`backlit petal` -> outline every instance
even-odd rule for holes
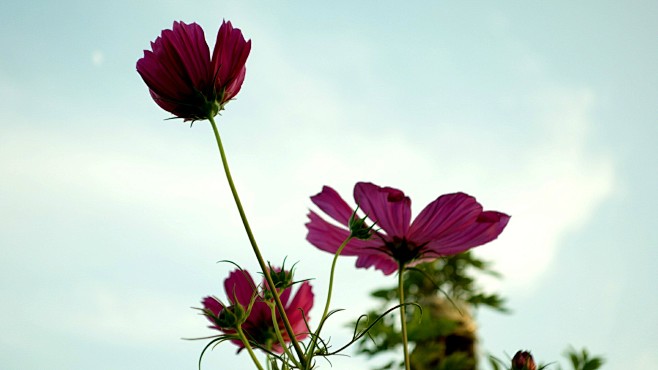
[[[385,275],[389,275],[398,270],[399,266],[397,262],[390,256],[383,252],[378,252],[380,253],[363,254],[358,257],[356,263],[356,268],[365,268],[374,267],[374,268],[382,271]]]
[[[211,67],[213,72],[215,87],[218,92],[225,89],[228,91],[223,100],[224,102],[235,96],[239,90],[245,73],[245,64],[251,48],[251,41],[246,41],[240,29],[234,28],[230,22],[223,22],[218,32],[216,41],[212,56]]]
[[[245,307],[247,307],[253,295],[256,286],[252,278],[248,272],[244,270],[234,270],[224,282],[225,290],[227,297],[233,304],[238,303]]]
[[[324,186],[321,192],[311,197],[311,201],[329,216],[343,225],[347,226],[350,218],[353,212],[353,210],[334,189],[328,186]]]
[[[355,185],[354,192],[354,197],[357,204],[370,219],[376,222],[376,228],[379,227],[385,231],[390,237],[396,237],[401,238],[405,237],[409,226],[411,216],[410,199],[400,190],[388,187],[380,187],[371,183],[360,182]]]
[[[460,253],[472,248],[482,245],[496,239],[504,229],[511,217],[506,214],[494,211],[485,211],[470,226],[465,229],[458,232],[446,235],[441,238],[426,244],[425,249],[429,251],[428,256],[445,256]]]
[[[329,223],[316,214],[312,210],[308,215],[310,220],[306,225],[308,232],[306,239],[313,245],[322,250],[332,253],[336,253],[341,244],[346,240],[349,235],[349,231]],[[377,238],[367,240],[351,239],[341,253],[341,255],[348,256],[353,256],[365,253],[369,253],[369,250],[375,249],[381,247],[384,243]]]
[[[290,321],[294,331],[298,339],[304,339],[308,334],[308,329],[304,320],[309,321],[309,313],[313,306],[314,300],[314,295],[312,291],[312,288],[309,282],[304,282],[299,287],[292,300],[286,307],[286,313]]]
[[[482,211],[482,207],[473,197],[463,193],[455,193],[442,195],[423,209],[413,222],[409,230],[408,238],[419,244],[424,243],[431,240],[440,238],[444,235],[460,231],[470,226],[477,218]]]

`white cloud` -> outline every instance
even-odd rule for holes
[[[510,177],[503,174],[502,185],[506,190],[499,202],[513,217],[508,228],[494,248],[483,248],[479,251],[483,256],[495,260],[497,269],[503,273],[511,286],[528,289],[550,265],[560,243],[567,234],[575,231],[593,217],[598,206],[611,195],[614,188],[614,169],[610,159],[589,154],[586,147],[590,127],[592,123],[589,115],[594,99],[592,91],[562,89],[543,92],[532,99],[536,107],[541,125],[541,140],[521,158],[517,158],[519,165],[519,172]]]
[[[91,60],[93,65],[99,67],[97,66],[101,66],[105,62],[105,57],[104,53],[100,50],[94,50],[91,55]]]

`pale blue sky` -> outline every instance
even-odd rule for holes
[[[509,299],[512,316],[479,311],[481,350],[501,355],[529,348],[541,361],[555,361],[569,344],[606,356],[608,370],[649,368],[658,362],[658,317],[656,226],[658,84],[657,3],[652,1],[455,2],[402,4],[387,1],[283,2],[141,1],[90,2],[69,1],[0,2],[0,175],[0,295],[0,368],[23,370],[131,369],[194,368],[204,342],[185,342],[179,338],[212,335],[193,309],[204,295],[221,293],[220,284],[231,268],[214,262],[227,258],[256,269],[226,186],[209,125],[165,121],[169,116],[154,104],[134,67],[144,48],[175,20],[200,23],[211,45],[222,19],[230,20],[254,42],[242,91],[219,120],[236,180],[265,255],[273,261],[299,260],[299,277],[314,278],[315,292],[324,297],[330,257],[304,242],[308,198],[327,183],[349,198],[354,182],[364,180],[400,188],[412,197],[415,213],[441,193],[465,191],[475,195],[485,207],[511,213],[511,223],[499,240],[477,250],[507,278],[485,284]],[[351,334],[341,325],[372,306],[372,302],[361,298],[375,287],[393,285],[395,279],[373,271],[355,270],[349,258],[339,264],[336,307],[347,308],[330,331],[337,343]],[[207,355],[207,368],[246,368],[250,360],[228,344]],[[334,361],[335,368],[364,368],[364,358]]]

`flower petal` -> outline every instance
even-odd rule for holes
[[[431,240],[438,239],[447,234],[460,231],[468,227],[475,221],[482,211],[482,206],[477,202],[475,198],[463,193],[456,193],[442,195],[425,207],[415,219],[409,229],[408,238],[418,244],[421,244]]]
[[[246,69],[247,68],[243,67],[234,80],[225,88],[224,95],[222,98],[222,102],[227,102],[235,97],[239,92],[244,81],[246,74]]]
[[[240,303],[242,306],[247,307],[252,297],[255,293],[255,284],[250,274],[245,270],[234,270],[224,282],[226,295],[230,302],[234,303]]]
[[[314,302],[314,295],[312,291],[312,288],[309,282],[303,282],[299,288],[291,301],[285,308],[286,313],[288,317],[296,337],[301,340],[307,337],[309,329],[307,328],[306,324],[309,320],[309,313],[313,306]]]
[[[227,101],[234,96],[241,89],[234,82],[244,80],[245,68],[245,64],[251,48],[251,40],[246,41],[240,29],[234,28],[230,22],[224,21],[219,29],[211,61],[211,66],[215,80],[215,87],[218,93],[223,89],[230,90],[224,97],[223,102]]]
[[[365,268],[374,267],[374,268],[382,271],[385,275],[389,275],[398,270],[399,266],[397,262],[390,256],[383,252],[378,253],[364,254],[358,256],[356,263],[356,268]]]
[[[179,72],[186,79],[190,85],[200,89],[208,84],[210,76],[210,57],[209,48],[206,42],[203,30],[198,24],[194,23],[188,25],[182,22],[174,22],[172,37],[167,39],[163,37],[163,41],[170,44],[170,48],[176,51],[173,56],[180,58],[181,68]]]
[[[496,239],[506,226],[510,218],[507,214],[494,211],[486,211],[481,213],[471,225],[461,231],[449,234],[442,237],[427,244],[424,249],[428,251],[426,257],[436,257],[456,254],[484,244]]]
[[[348,226],[349,220],[353,213],[353,210],[334,189],[328,186],[324,186],[321,192],[311,197],[312,202],[316,205],[329,216],[345,226]]]
[[[368,216],[372,220],[380,227],[391,237],[405,238],[408,230],[411,216],[411,200],[400,190],[388,187],[380,187],[372,183],[358,182],[354,189],[354,197],[357,204]]]
[[[223,307],[221,303],[217,299],[213,297],[208,296],[203,298],[202,303],[205,309],[209,310],[213,315],[217,316],[223,309]]]
[[[306,239],[317,248],[333,254],[337,251],[340,246],[349,236],[350,232],[347,230],[331,224],[323,219],[311,210],[308,215],[310,220],[306,225],[308,232]],[[348,256],[354,256],[362,254],[367,254],[374,249],[378,249],[384,245],[384,242],[377,238],[373,238],[368,240],[351,239],[341,253],[341,255]]]
[[[137,61],[137,70],[151,90],[164,99],[171,101],[187,101],[196,94],[195,90],[202,90],[208,85],[210,74],[210,62],[209,51],[202,28],[196,22],[189,25],[182,22],[174,22],[172,30],[163,30],[160,36],[151,45],[153,51],[144,50],[144,57]]]

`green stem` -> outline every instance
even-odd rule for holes
[[[333,284],[335,272],[335,268],[338,258],[343,250],[350,240],[351,240],[352,236],[348,236],[339,247],[334,256],[331,267],[328,291],[324,311],[317,329],[313,336],[307,352],[307,356],[312,356],[314,350],[321,331],[324,323],[327,317],[329,310],[333,287]]]
[[[259,370],[263,370],[263,368],[259,361],[255,355],[252,348],[241,327],[241,325],[238,325],[236,329],[240,338],[244,344],[252,360]]]
[[[272,279],[268,268],[261,254],[248,222],[246,215],[243,208],[231,175],[222,142],[214,118],[208,117],[212,126],[220,154],[224,171],[237,207],[243,224],[251,245],[270,290],[273,294],[276,306],[283,321],[285,329],[289,336],[301,363],[305,365],[306,361],[303,351],[299,343],[293,330]]]
[[[405,369],[410,370],[410,360],[408,350],[408,342],[406,320],[405,305],[404,296],[403,279],[404,265],[400,264],[398,280],[398,291],[400,307],[401,323],[401,328],[403,349],[404,355]]]

